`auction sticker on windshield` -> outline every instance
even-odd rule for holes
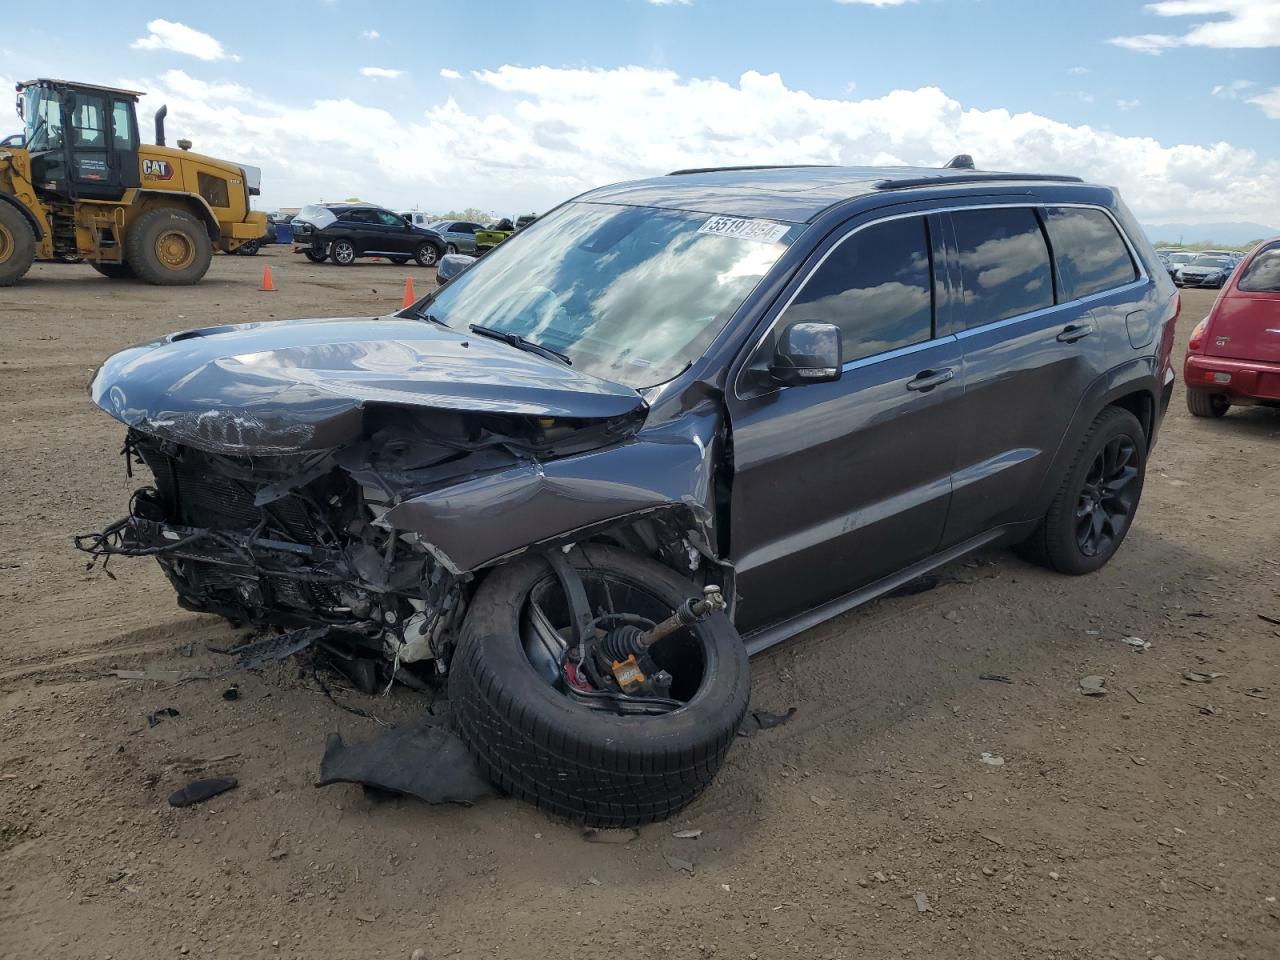
[[[769,220],[713,216],[699,228],[698,233],[738,238],[770,243],[780,240],[789,231],[789,225]]]

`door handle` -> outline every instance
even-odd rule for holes
[[[907,390],[918,391],[928,391],[952,379],[955,375],[955,368],[943,368],[936,370],[926,370],[921,372],[913,379],[906,384]]]
[[[1079,324],[1071,324],[1067,326],[1058,334],[1056,338],[1058,342],[1069,343],[1073,343],[1087,336],[1093,332],[1094,328],[1092,324],[1086,323]]]

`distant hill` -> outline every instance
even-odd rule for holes
[[[1148,235],[1154,241],[1181,242],[1187,244],[1220,244],[1226,246],[1235,246],[1255,240],[1268,238],[1280,234],[1280,228],[1245,222],[1222,222],[1201,224],[1142,224]]]

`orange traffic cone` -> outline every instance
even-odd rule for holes
[[[271,292],[275,292],[271,270],[269,264],[264,264],[263,276],[260,291]]]
[[[402,308],[408,308],[417,300],[414,292],[413,281],[411,277],[406,277]]]

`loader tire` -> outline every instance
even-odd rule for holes
[[[481,585],[471,603],[449,674],[450,703],[457,731],[490,779],[503,789],[554,814],[596,827],[629,827],[668,818],[686,806],[711,783],[735,738],[748,706],[749,674],[745,645],[725,614],[716,613],[703,624],[704,671],[697,694],[676,711],[657,716],[622,716],[577,704],[535,672],[521,643],[521,624],[531,595],[554,576],[545,558],[531,553],[494,570]],[[588,543],[569,558],[582,574],[601,573],[615,583],[639,584],[646,593],[672,608],[699,592],[695,586],[661,563],[612,547]]]
[[[188,212],[172,209],[158,209],[143,214],[128,228],[125,240],[126,261],[141,280],[154,285],[189,285],[197,283],[207,272],[212,258],[212,244],[203,224]]]
[[[27,273],[35,257],[36,239],[30,224],[19,210],[7,202],[0,202],[0,287],[9,286],[15,283]]]

